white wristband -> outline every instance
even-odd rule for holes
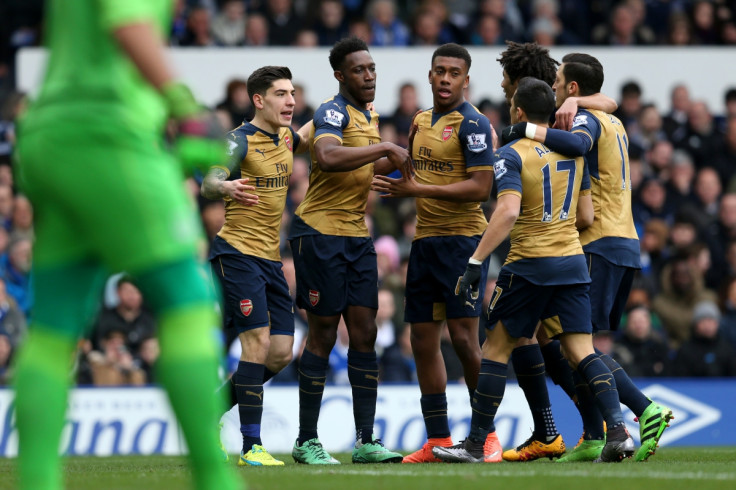
[[[527,123],[526,129],[525,132],[525,136],[530,139],[534,139],[537,127],[537,125],[531,123]]]
[[[477,265],[481,265],[482,263],[482,261],[480,261],[471,257],[468,261],[469,264]]]

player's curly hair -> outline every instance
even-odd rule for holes
[[[549,56],[549,50],[536,43],[519,43],[511,41],[507,41],[508,48],[501,53],[501,57],[497,59],[508,75],[512,84],[524,77],[533,77],[541,80],[552,86],[555,80],[557,67],[560,63]]]
[[[265,95],[267,91],[272,85],[274,81],[284,79],[292,80],[292,73],[288,67],[278,66],[265,66],[255,70],[249,77],[247,81],[247,89],[250,100],[253,102],[253,98],[255,94]]]
[[[467,49],[460,45],[453,43],[447,43],[437,48],[432,55],[432,64],[437,56],[463,59],[466,63],[468,71],[469,71],[471,64],[471,57]]]
[[[360,51],[369,51],[367,44],[362,40],[354,36],[352,37],[344,38],[336,43],[331,50],[329,56],[329,62],[334,71],[339,71],[342,67],[343,63],[348,55]]]

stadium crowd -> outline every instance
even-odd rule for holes
[[[691,98],[686,84],[674,85],[669,108],[652,105],[635,79],[620,87],[617,115],[628,131],[634,220],[640,237],[642,270],[637,275],[619,331],[612,335],[598,334],[595,347],[614,356],[631,376],[736,376],[736,87],[725,92],[721,108]],[[504,40],[533,41],[546,45],[736,44],[735,1],[677,1],[483,0],[365,1],[355,0],[179,0],[170,44],[180,46],[327,46],[352,33],[374,46],[436,45],[451,41],[475,46],[502,44]],[[0,310],[0,385],[10,378],[13,351],[23,339],[33,299],[29,293],[34,212],[14,180],[11,161],[15,144],[14,122],[25,107],[25,95],[13,92],[13,55],[19,47],[39,44],[42,1],[4,2],[0,38]],[[107,385],[155,383],[152,367],[158,354],[154,322],[137,287],[124,274],[111,277],[102,310],[89,338],[79,343],[78,383]],[[408,382],[416,379],[407,325],[402,321],[407,260],[416,222],[414,199],[387,199],[371,192],[366,219],[375,241],[379,270],[378,349],[382,382]],[[283,270],[293,294],[296,290],[293,260],[286,240],[295,209],[307,193],[309,165],[308,154],[295,157],[284,221],[282,241]],[[398,108],[381,118],[381,138],[406,147],[411,118],[420,107],[415,86],[407,84],[400,88]],[[245,80],[233,79],[225,88],[222,101],[214,108],[224,127],[234,127],[253,116]],[[188,181],[210,242],[224,222],[224,204],[199,198],[199,181]],[[347,383],[347,330],[341,324],[337,344],[330,357],[330,382]],[[275,378],[274,382],[296,382],[296,367],[306,333],[306,317],[298,310],[293,363]],[[499,131],[508,124],[508,108],[503,101],[471,100]],[[462,367],[446,334],[442,344],[449,380],[462,381]],[[306,104],[303,87],[297,87],[294,129],[311,120],[314,110]],[[494,251],[486,291],[490,293],[509,243]],[[224,339],[230,348],[228,370],[232,371],[240,356],[238,343]],[[484,205],[487,216],[494,210],[493,196]]]

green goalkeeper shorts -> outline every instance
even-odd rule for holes
[[[112,271],[138,272],[152,269],[158,265],[195,257],[202,235],[193,200],[187,197],[183,173],[174,158],[162,149],[156,137],[122,137],[110,130],[60,121],[55,128],[37,128],[29,132],[20,131],[18,151],[19,185],[33,203],[36,239],[33,258],[35,269],[48,269],[90,260],[100,263]]]

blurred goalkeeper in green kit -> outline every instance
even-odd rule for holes
[[[169,30],[174,0],[47,0],[46,41],[51,53],[42,90],[19,125],[18,169],[20,186],[32,201],[36,217],[33,292],[35,298],[30,335],[20,353],[16,368],[16,416],[19,438],[19,476],[22,489],[54,489],[63,487],[59,450],[65,415],[71,362],[76,342],[93,319],[107,272],[123,270],[132,275],[157,315],[162,352],[157,366],[160,382],[166,388],[189,449],[196,488],[226,490],[242,487],[240,479],[221,463],[216,429],[222,401],[215,395],[217,360],[215,303],[197,260],[196,245],[202,231],[183,184],[185,172],[224,161],[223,141],[185,86],[175,81],[166,59],[162,40]],[[162,148],[162,134],[168,117],[178,119],[180,136],[175,157]]]

